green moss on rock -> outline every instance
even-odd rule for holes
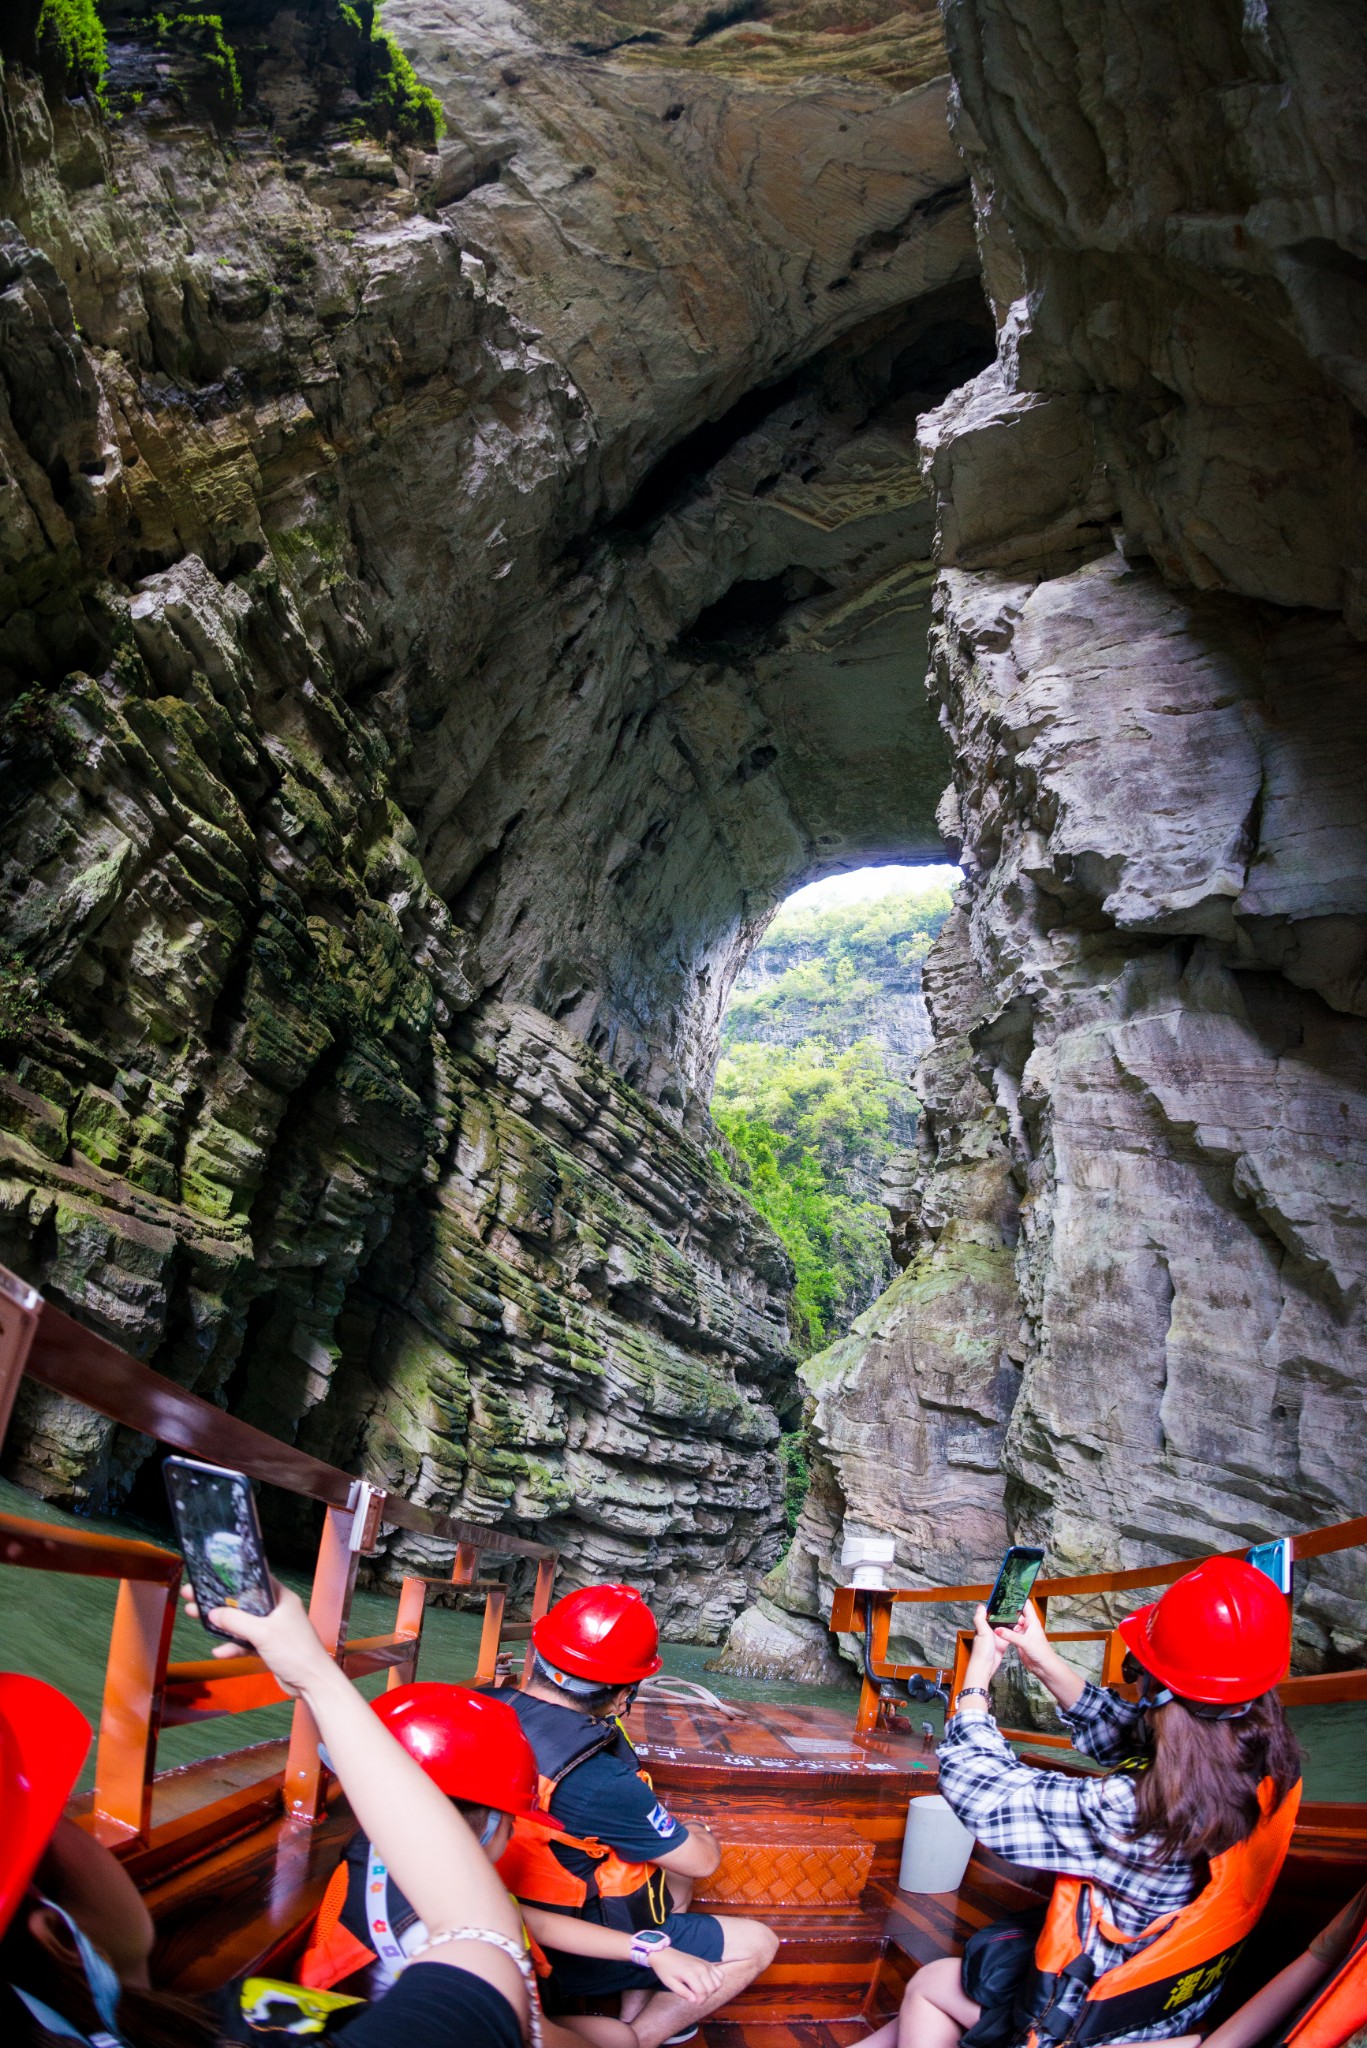
[[[46,76],[63,87],[87,90],[103,105],[107,60],[105,31],[94,0],[44,0],[35,31],[39,62]]]

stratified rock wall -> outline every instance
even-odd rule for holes
[[[393,1],[385,15],[447,107],[439,147],[384,142],[358,118],[355,17],[331,1],[225,4],[246,94],[236,120],[200,49],[133,2],[110,13],[109,119],[10,61],[0,115],[0,632],[4,1257],[93,1325],[216,1401],[428,1502],[554,1536],[571,1580],[612,1570],[650,1589],[675,1633],[717,1635],[779,1547],[778,1415],[793,1411],[784,1255],[708,1158],[705,1098],[729,972],[791,879],[862,851],[932,850],[944,745],[921,703],[933,499],[917,469],[915,418],[987,358],[965,175],[944,127],[943,45],[925,7],[894,37],[774,31],[758,58],[690,13],[651,39],[594,11]],[[125,1498],[149,1447],[30,1392],[11,1452],[28,1482],[100,1506]]]
[[[927,475],[937,492],[938,584],[930,680],[956,766],[940,817],[966,871],[957,913],[927,967],[938,1041],[918,1084],[927,1102],[923,1167],[900,1222],[907,1271],[849,1339],[807,1366],[823,1480],[790,1553],[732,1637],[731,1660],[783,1664],[782,1633],[813,1626],[828,1598],[842,1523],[898,1533],[897,1577],[916,1584],[982,1578],[1005,1536],[1043,1543],[1058,1570],[1129,1566],[1332,1521],[1367,1509],[1363,1275],[1367,1272],[1367,669],[1361,606],[1367,145],[1367,21],[1332,5],[1073,7],[1054,0],[948,0],[955,133],[973,173],[984,273],[1000,319],[998,360],[922,424]],[[1353,1553],[1311,1567],[1297,1603],[1298,1660],[1307,1667],[1362,1660],[1367,1583]],[[915,1304],[961,1232],[966,1142],[985,1201],[975,1253],[993,1286],[941,1326]],[[1000,1471],[956,1476],[953,1440],[967,1413],[1000,1445]],[[917,1484],[943,1511],[928,1533],[915,1515]]]

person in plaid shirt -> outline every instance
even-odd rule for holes
[[[1082,1944],[1099,1978],[1131,1953],[1100,1931],[1103,1918],[1123,1935],[1134,1936],[1193,1901],[1207,1882],[1210,1858],[1249,1836],[1259,1821],[1258,1786],[1270,1776],[1278,1803],[1299,1780],[1298,1752],[1273,1687],[1284,1673],[1289,1653],[1289,1615],[1273,1616],[1270,1638],[1233,1647],[1234,1669],[1242,1657],[1247,1698],[1238,1700],[1224,1679],[1225,1704],[1209,1704],[1176,1693],[1144,1667],[1142,1697],[1135,1704],[1086,1680],[1051,1647],[1033,1603],[1011,1629],[991,1629],[983,1606],[976,1608],[974,1649],[939,1754],[941,1794],[981,1844],[1017,1864],[1091,1881],[1103,1897]],[[1108,1768],[1100,1774],[1070,1777],[1021,1762],[1000,1733],[990,1712],[989,1685],[1009,1648],[1053,1695],[1076,1749]],[[983,2009],[966,1993],[957,1957],[926,1964],[910,1981],[899,2018],[869,2037],[862,2048],[954,2048]],[[1194,1971],[1186,1995],[1164,2020],[1108,2038],[1127,2041],[1200,2039],[1193,2026],[1219,1996],[1221,1971]],[[1194,1667],[1219,1652],[1212,1631],[1187,1628],[1194,1640],[1180,1646],[1193,1692],[1203,1683]],[[1161,1602],[1120,1624],[1128,1640],[1150,1641]],[[1189,1613],[1207,1565],[1178,1582]],[[1263,1593],[1249,1582],[1254,1607],[1262,1608]],[[1227,1579],[1230,1560],[1212,1560]]]

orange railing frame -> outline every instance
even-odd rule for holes
[[[27,1284],[0,1266],[0,1440],[23,1376],[184,1454],[239,1469],[254,1479],[323,1504],[325,1514],[310,1598],[310,1617],[328,1649],[354,1679],[387,1668],[391,1688],[416,1676],[426,1604],[435,1586],[486,1596],[476,1683],[495,1679],[503,1638],[526,1639],[549,1604],[559,1556],[554,1548],[429,1510],[373,1486],[268,1435],[158,1374],[44,1300]],[[181,1570],[180,1556],[157,1546],[0,1515],[0,1563],[120,1580],[108,1658],[91,1811],[80,1818],[101,1839],[122,1850],[150,1846],[157,1737],[161,1729],[280,1702],[286,1697],[258,1658],[168,1662]],[[404,1575],[391,1634],[349,1641],[348,1621],[361,1556],[374,1548],[384,1525],[415,1531],[456,1545],[449,1578]],[[316,1728],[304,1703],[295,1702],[283,1785],[286,1817],[311,1826],[323,1815],[325,1792]],[[481,1554],[535,1559],[537,1569],[529,1621],[505,1626],[506,1583],[476,1576]]]
[[[925,1588],[836,1588],[829,1623],[832,1632],[857,1635],[862,1643],[866,1613],[871,1615],[870,1659],[876,1680],[896,1680],[937,1675],[932,1665],[888,1663],[888,1647],[896,1605],[945,1605],[986,1600],[991,1590],[990,1583]],[[1174,1583],[1203,1559],[1192,1557],[1163,1565],[1037,1580],[1033,1595],[1047,1623],[1049,1600],[1166,1586]],[[1278,1690],[1284,1704],[1326,1704],[1367,1699],[1367,1666],[1349,1670],[1289,1677]],[[1367,1544],[1367,1515],[1291,1537],[1292,1561],[1324,1556]],[[1049,1631],[1051,1642],[1098,1641],[1104,1644],[1100,1683],[1119,1684],[1126,1647],[1116,1628]],[[866,1674],[862,1677],[857,1727],[866,1733],[877,1725],[880,1695]],[[972,1641],[972,1630],[957,1630],[950,1698],[950,1712],[962,1684]],[[1006,1729],[1006,1735],[1039,1746],[1068,1748],[1069,1738],[1037,1731]],[[1244,1548],[1209,1555],[1243,1558]]]

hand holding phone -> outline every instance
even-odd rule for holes
[[[242,1473],[177,1456],[166,1458],[163,1470],[172,1517],[202,1625],[211,1636],[236,1641],[205,1618],[215,1608],[236,1608],[253,1615],[268,1615],[276,1607],[277,1591],[268,1566],[254,1495],[249,1481]]]
[[[1042,1567],[1045,1553],[1042,1549],[1023,1546],[1011,1546],[1006,1552],[987,1603],[986,1616],[988,1625],[993,1628],[1010,1628],[1018,1621],[1025,1608],[1035,1581]]]

